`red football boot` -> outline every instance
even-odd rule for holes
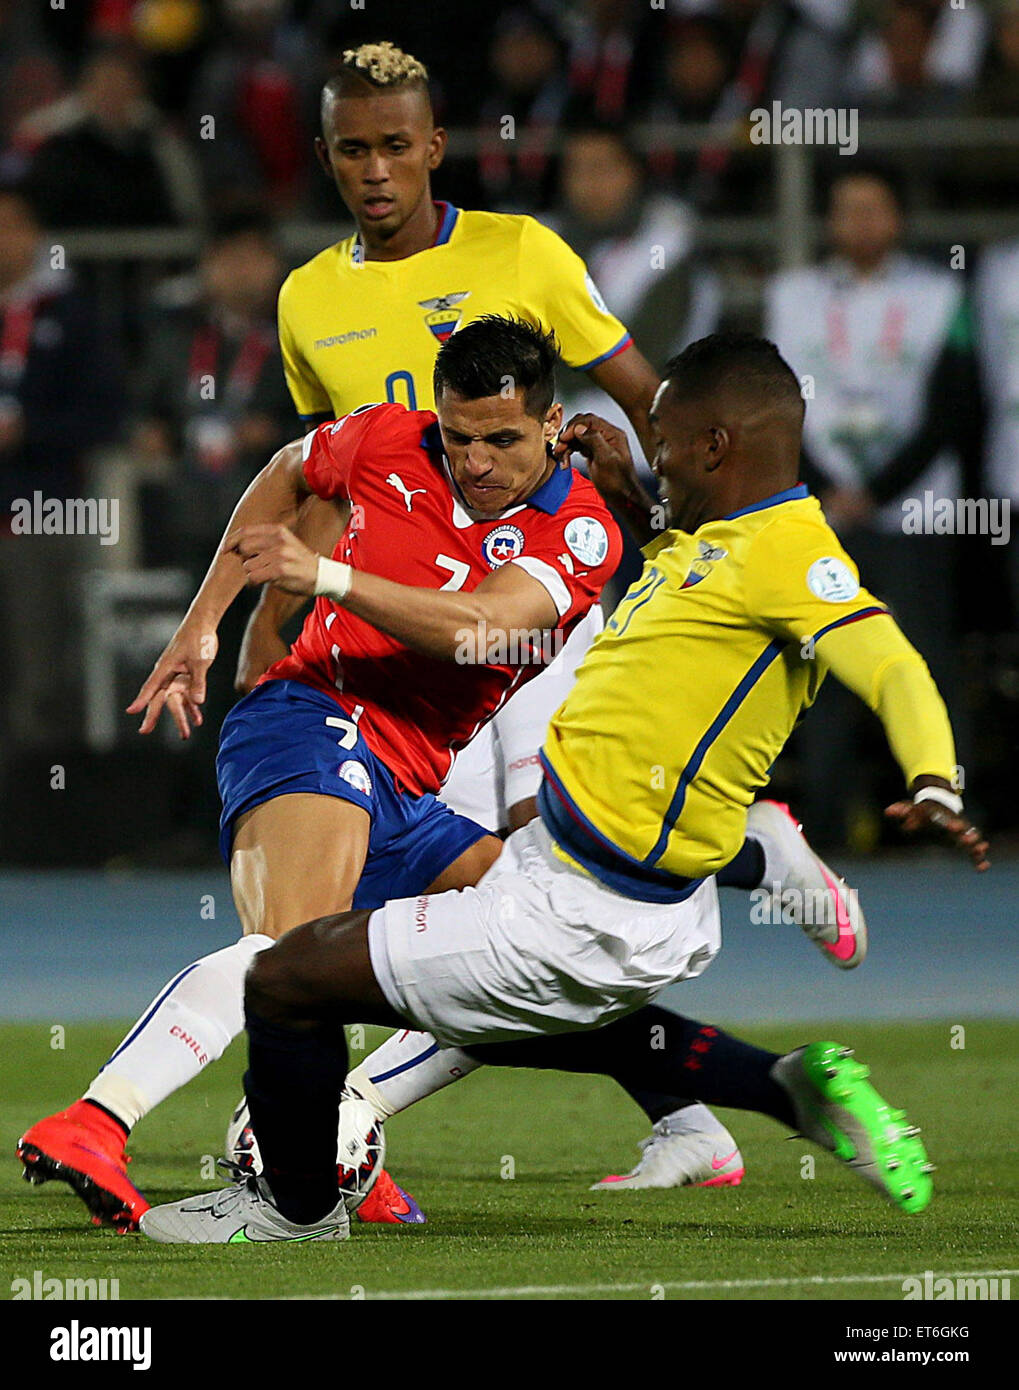
[[[149,1202],[127,1177],[126,1130],[103,1110],[86,1101],[78,1101],[66,1110],[39,1121],[22,1136],[17,1145],[17,1155],[24,1165],[24,1178],[35,1185],[54,1180],[66,1182],[88,1207],[94,1225],[110,1225],[122,1232],[137,1230],[139,1217],[149,1208]]]
[[[356,1215],[361,1221],[369,1223],[420,1224],[426,1222],[426,1217],[412,1196],[399,1187],[385,1169],[382,1169],[368,1194],[356,1209]]]

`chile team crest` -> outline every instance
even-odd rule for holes
[[[426,310],[425,323],[440,344],[444,344],[459,326],[462,316],[457,306],[469,296],[470,292],[457,292],[418,302],[420,307]]]
[[[482,543],[482,555],[489,567],[495,569],[512,560],[521,554],[524,548],[524,533],[518,528],[511,525],[500,525],[487,534]]]

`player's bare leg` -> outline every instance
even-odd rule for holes
[[[245,935],[258,934],[276,939],[302,922],[349,908],[367,855],[370,818],[361,806],[336,798],[306,792],[276,797],[241,815],[236,822],[230,868],[233,896]]]
[[[133,1229],[148,1202],[127,1176],[125,1145],[130,1130],[146,1113],[218,1058],[243,1027],[243,980],[252,959],[276,938],[302,922],[349,907],[367,852],[370,818],[364,809],[340,798],[299,793],[268,801],[239,818],[231,869],[235,900],[245,933],[239,941],[188,966],[160,992],[77,1103],[29,1128],[17,1149],[29,1181],[63,1180],[86,1202],[95,1224],[110,1223],[122,1230]]]

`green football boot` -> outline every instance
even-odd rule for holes
[[[869,1069],[854,1058],[852,1050],[833,1041],[814,1042],[785,1055],[772,1067],[771,1074],[791,1097],[800,1134],[830,1151],[904,1211],[917,1214],[926,1208],[933,1194],[932,1171],[917,1128],[909,1124],[904,1113],[889,1106],[868,1081]]]

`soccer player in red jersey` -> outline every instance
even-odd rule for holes
[[[167,707],[183,737],[198,723],[219,620],[242,586],[293,576],[297,592],[340,593],[342,605],[320,596],[292,653],[276,665],[224,721],[217,767],[224,806],[221,839],[245,936],[238,943],[190,965],[159,994],[75,1107],[32,1127],[18,1147],[30,1175],[68,1180],[97,1217],[131,1227],[147,1204],[125,1175],[124,1141],[138,1119],[219,1055],[240,1029],[243,974],[256,952],[306,919],[388,897],[474,885],[497,857],[502,842],[434,797],[458,748],[464,745],[520,683],[537,673],[596,600],[620,559],[620,532],[592,484],[553,456],[563,410],[554,401],[555,340],[525,321],[487,317],[468,325],[443,348],[435,365],[438,414],[391,405],[364,408],[283,449],[249,487],[187,616],[128,711],[144,713],[141,730],[149,733]],[[286,527],[311,493],[350,504],[352,520],[331,562],[309,551]]]

